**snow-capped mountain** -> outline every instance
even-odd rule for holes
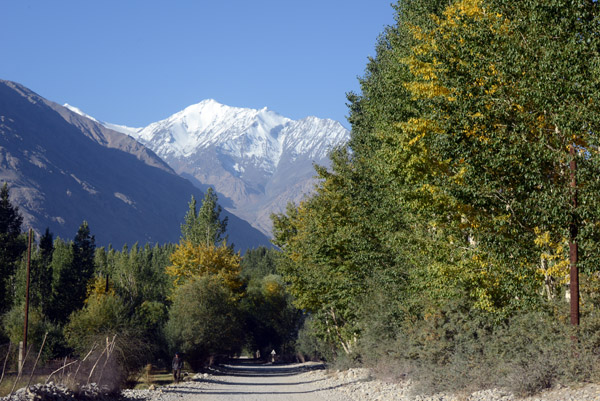
[[[98,245],[112,244],[118,248],[127,243],[174,243],[180,239],[180,227],[192,195],[200,200],[204,196],[202,191],[180,176],[152,151],[127,135],[108,129],[93,119],[88,118],[44,98],[18,83],[0,80],[0,187],[5,181],[9,186],[11,202],[17,206],[24,219],[24,228],[32,227],[39,235],[47,227],[56,235],[64,239],[72,238],[83,221],[87,220]],[[240,251],[269,243],[268,238],[245,221],[227,212],[223,213],[229,220],[229,237]]]
[[[340,123],[332,120],[309,117],[299,120],[292,120],[266,108],[259,110],[226,106],[214,100],[204,100],[160,121],[151,124],[143,128],[132,128],[113,124],[103,123],[108,128],[128,134],[155,152],[179,174],[189,179],[202,189],[212,185],[220,195],[220,200],[224,207],[266,233],[270,233],[271,228],[270,213],[283,211],[289,201],[297,202],[313,189],[314,177],[313,163],[327,164],[327,155],[332,148],[347,141],[350,133]],[[71,107],[73,111],[84,114],[80,110]]]

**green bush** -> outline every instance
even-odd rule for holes
[[[130,317],[129,307],[116,295],[109,293],[107,294],[92,294],[87,300],[84,308],[72,314],[64,330],[65,337],[69,346],[71,346],[82,359],[91,351],[90,359],[91,363],[97,359],[106,358],[108,348],[112,349],[111,358],[107,361],[102,362],[104,367],[107,363],[110,367],[103,375],[103,384],[118,386],[124,384],[126,379],[148,363],[153,353],[152,345],[145,340],[142,329],[134,324]],[[92,364],[84,369],[86,374],[93,369]],[[114,342],[114,346],[109,345]],[[100,370],[96,371],[100,375]]]
[[[575,330],[566,322],[564,305],[547,305],[540,310],[519,312],[506,319],[471,308],[465,303],[449,301],[442,310],[405,323],[399,327],[394,339],[385,339],[377,346],[378,354],[371,358],[364,358],[368,364],[385,376],[410,376],[415,384],[415,392],[431,393],[442,391],[457,392],[468,392],[486,388],[501,387],[518,394],[526,395],[535,393],[558,384],[566,385],[596,380],[600,372],[600,316],[590,315],[582,319],[582,326]],[[364,355],[367,351],[363,344],[361,351]]]
[[[307,360],[317,361],[318,360],[333,362],[335,359],[336,354],[334,345],[319,337],[320,330],[318,327],[319,322],[317,320],[314,316],[310,315],[305,319],[304,324],[298,333],[298,337],[296,343],[296,351]]]
[[[67,341],[78,353],[85,354],[93,342],[98,336],[111,335],[121,333],[129,328],[130,322],[128,318],[129,312],[128,308],[120,298],[113,294],[93,294],[87,301],[85,307],[80,310],[75,312],[70,316],[69,321],[64,330]]]
[[[40,348],[45,333],[52,330],[52,325],[43,315],[40,308],[30,308],[28,315],[28,343],[35,348]],[[2,321],[4,330],[6,335],[13,344],[17,344],[23,340],[24,314],[24,305],[20,304],[10,309],[3,317]]]

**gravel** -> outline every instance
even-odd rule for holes
[[[561,388],[549,390],[531,397],[520,398],[509,392],[499,389],[491,389],[479,391],[469,394],[448,394],[442,393],[431,395],[419,395],[413,394],[409,380],[399,383],[388,383],[373,379],[368,369],[352,369],[344,371],[334,371],[327,374],[327,380],[322,384],[327,387],[332,399],[341,399],[351,401],[357,400],[366,401],[600,401],[600,384],[589,384],[574,388]],[[306,375],[313,376],[323,374],[323,372],[311,372]]]
[[[125,401],[129,400],[134,401],[134,398],[128,398],[118,392],[111,391],[105,387],[101,387],[94,383],[87,385],[81,386],[77,391],[73,391],[66,387],[50,382],[46,384],[36,384],[26,388],[19,389],[9,396],[0,398],[3,401],[71,401],[75,400],[94,401]],[[138,398],[140,401],[144,398]]]
[[[490,389],[467,394],[452,395],[454,394],[416,395],[411,392],[411,385],[409,380],[399,383],[388,383],[373,379],[369,369],[351,369],[343,371],[335,371],[315,370],[319,365],[297,364],[299,365],[261,366],[253,367],[233,365],[226,367],[225,371],[214,375],[198,374],[181,383],[158,387],[153,386],[147,390],[124,390],[120,393],[111,392],[94,384],[82,386],[77,393],[55,383],[40,384],[19,390],[9,397],[0,398],[1,401],[70,401],[74,400],[97,401],[191,401],[240,400],[279,400],[312,401],[319,400],[342,401],[516,401],[600,401],[600,385],[588,384],[572,388],[558,388],[546,391],[535,396],[522,399],[500,389]]]

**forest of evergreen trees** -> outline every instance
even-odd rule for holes
[[[38,240],[32,256],[31,341],[38,345],[44,333],[51,333],[46,359],[82,354],[97,340],[117,333],[127,372],[167,357],[174,350],[182,351],[196,368],[215,357],[276,348],[281,355],[319,358],[343,366],[362,364],[398,377],[408,375],[428,391],[504,386],[526,394],[557,384],[591,381],[600,378],[600,137],[595,133],[600,127],[600,4],[591,0],[399,0],[394,7],[396,23],[382,33],[360,83],[361,93],[348,93],[351,142],[331,153],[331,168],[315,167],[320,180],[313,195],[273,217],[275,250],[261,248],[239,255],[229,243],[215,194],[209,190],[198,211],[193,199],[178,244],[99,249],[85,221],[72,241],[56,238],[48,231]],[[10,204],[7,186],[3,186],[0,208],[1,342],[17,343],[22,335],[25,252],[26,243],[19,211]]]

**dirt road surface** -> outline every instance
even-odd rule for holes
[[[256,364],[248,362],[237,362],[226,365],[221,365],[219,371],[205,378],[199,378],[173,385],[163,387],[159,390],[151,393],[151,401],[222,401],[226,400],[237,401],[312,401],[331,400],[337,398],[332,392],[332,388],[326,385],[323,375],[317,375],[311,374],[311,370],[322,368],[317,364],[294,364],[278,365]]]

